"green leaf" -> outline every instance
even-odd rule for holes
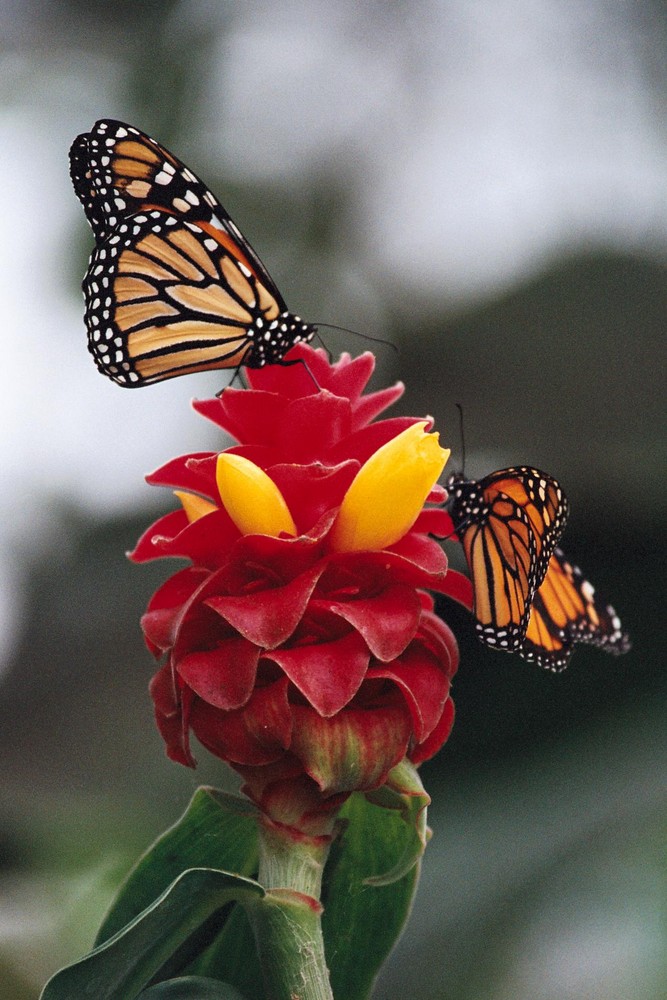
[[[217,911],[229,903],[238,901],[249,905],[264,896],[264,891],[258,883],[243,877],[211,869],[193,869],[183,873],[157,900],[126,927],[78,962],[60,971],[46,985],[40,1000],[82,1000],[87,997],[93,1000],[135,1000],[140,991],[149,984],[179,948]]]
[[[253,933],[247,915],[241,907],[235,906],[221,929],[212,942],[192,964],[188,970],[201,976],[208,976],[233,983],[241,992],[255,1000],[261,1000],[264,996],[263,979]]]
[[[244,1000],[243,995],[231,985],[209,978],[190,976],[169,980],[151,987],[140,994],[139,1000]]]
[[[99,930],[95,943],[97,947],[111,937],[150,905],[184,871],[194,868],[214,868],[252,877],[257,873],[257,833],[255,820],[256,810],[248,801],[207,787],[201,787],[195,793],[184,815],[151,846],[129,873]]]
[[[348,1000],[366,1000],[370,995],[378,971],[399,937],[409,914],[419,874],[419,864],[413,859],[409,868],[402,876],[388,884],[382,878],[405,863],[406,852],[414,841],[414,830],[405,822],[402,810],[381,808],[369,802],[358,792],[348,800],[341,811],[341,817],[348,821],[341,839],[335,842],[325,871],[323,897],[323,931],[333,993]]]
[[[385,872],[367,879],[367,884],[378,885],[388,885],[404,877],[421,858],[431,834],[426,824],[427,808],[431,801],[424,789],[416,768],[408,760],[403,760],[400,764],[393,768],[385,785],[375,791],[366,794],[367,799],[374,804],[385,808],[398,810],[405,825],[403,851],[392,867]]]

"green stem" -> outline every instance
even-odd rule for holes
[[[267,891],[266,897],[249,908],[248,912],[253,929],[261,963],[267,1000],[333,1000],[325,958],[321,922],[322,909],[319,899],[322,874],[329,848],[329,838],[306,838],[274,827],[260,827],[260,864],[258,880]]]

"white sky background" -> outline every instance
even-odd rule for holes
[[[465,299],[486,295],[542,267],[550,256],[583,242],[662,249],[667,239],[667,156],[664,94],[651,96],[649,74],[667,71],[664,44],[634,5],[592,0],[584,4],[538,0],[487,0],[389,5],[364,23],[353,4],[297,3],[281,3],[273,15],[241,25],[231,44],[223,40],[206,126],[225,139],[217,155],[246,176],[294,176],[334,162],[356,160],[358,191],[368,252],[391,274],[399,273],[419,290]]]
[[[260,178],[296,186],[314,173],[344,165],[359,222],[353,239],[369,274],[401,275],[408,295],[445,295],[459,304],[494,293],[538,270],[566,246],[615,246],[664,257],[667,243],[667,163],[664,108],[658,108],[654,76],[665,81],[664,40],[654,35],[645,5],[547,0],[461,0],[385,4],[266,2],[234,5],[232,33],[221,33],[216,67],[192,112],[193,127],[207,129],[211,144],[204,154],[235,182]],[[0,622],[6,645],[11,635],[20,564],[48,530],[51,513],[60,500],[108,513],[154,499],[141,477],[171,455],[210,446],[206,424],[189,412],[188,401],[220,388],[220,378],[184,379],[139,391],[124,391],[98,374],[86,350],[81,304],[68,283],[83,216],[69,184],[66,153],[73,137],[103,115],[135,120],[122,98],[124,67],[111,56],[30,45],[30,6],[0,17],[7,48],[0,58],[0,302],[2,306],[3,365],[0,370],[0,505]],[[225,5],[184,2],[168,30],[181,31],[187,45],[189,23],[214,23]]]

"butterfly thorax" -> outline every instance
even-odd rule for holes
[[[248,368],[257,368],[280,362],[290,348],[298,343],[310,343],[317,330],[316,326],[306,323],[298,316],[286,310],[268,324],[260,315],[255,317],[253,326],[246,335],[252,342],[244,363]]]

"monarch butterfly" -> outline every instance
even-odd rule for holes
[[[566,668],[575,642],[591,643],[616,654],[627,651],[631,646],[613,609],[596,598],[594,588],[557,548],[568,514],[568,502],[557,480],[536,469],[524,466],[500,470],[478,481],[466,479],[460,474],[451,475],[447,484],[450,495],[447,505],[472,575],[476,628],[480,639],[493,648],[516,653],[554,672]]]
[[[77,136],[69,152],[72,182],[97,241],[83,283],[88,345],[99,370],[123,387],[141,386],[200,370],[286,364],[284,357],[296,343],[311,340],[317,329],[290,312],[263,263],[218,201],[192,171],[155,140],[134,127],[114,120],[99,120],[88,133]]]

